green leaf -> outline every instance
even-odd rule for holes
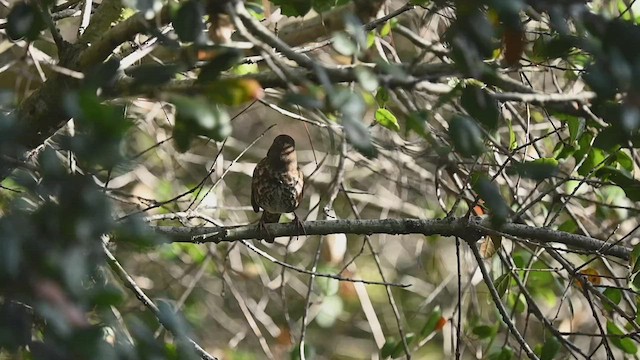
[[[512,122],[513,121],[509,120],[507,121],[509,132],[509,150],[512,151],[516,149],[518,145],[517,144],[516,134],[515,133],[513,129]]]
[[[501,298],[506,293],[510,286],[511,282],[511,278],[509,274],[507,273],[501,275],[496,279],[494,280],[494,284]]]
[[[580,163],[583,159],[588,153],[591,148],[591,143],[594,137],[592,133],[589,132],[585,132],[578,141],[578,146],[573,154],[576,164]]]
[[[455,114],[449,124],[449,134],[455,149],[462,155],[466,157],[473,157],[479,155],[485,151],[482,132],[475,121],[468,117],[457,114]]]
[[[407,131],[412,131],[420,136],[425,139],[428,137],[427,132],[427,126],[426,126],[429,113],[426,109],[421,111],[415,112],[410,113],[407,119],[406,123],[406,127]]]
[[[558,160],[551,158],[542,158],[531,161],[527,161],[523,163],[515,163],[513,166],[513,170],[515,170],[520,176],[538,181],[541,181],[556,175],[558,171]]]
[[[345,89],[341,89],[330,95],[330,102],[333,107],[342,113],[342,123],[348,142],[358,151],[367,157],[371,158],[377,156],[377,151],[373,145],[371,135],[368,129],[362,121],[366,106],[362,97],[359,93],[355,93]]]
[[[431,312],[427,320],[420,333],[421,337],[426,337],[435,331],[442,317],[442,312],[439,306],[436,306]]]
[[[375,116],[375,120],[384,127],[397,132],[400,128],[396,117],[388,109],[380,108],[376,110]]]
[[[497,349],[490,353],[488,357],[489,360],[509,360],[513,358],[513,351],[510,347],[506,346],[501,349]]]
[[[177,65],[169,64],[170,65],[158,64],[143,64],[126,70],[125,73],[133,78],[136,85],[141,85],[154,86],[161,85],[170,81],[179,70]]]
[[[383,107],[386,105],[390,98],[388,90],[384,87],[380,87],[377,91],[375,97],[377,103],[379,107]]]
[[[600,131],[596,137],[594,141],[593,146],[598,148],[604,150],[616,149],[626,142],[627,142],[627,138],[623,134],[618,128],[617,126],[609,126]]]
[[[608,180],[612,182],[617,185],[624,190],[625,194],[630,200],[635,201],[640,201],[640,181],[636,180],[632,175],[623,170],[617,169],[609,166],[605,166],[596,171],[596,176],[603,180]]]
[[[315,347],[307,342],[306,344],[305,342],[304,352],[304,356],[305,360],[313,360],[317,358],[317,351]],[[290,359],[293,360],[301,360],[300,351],[300,346],[299,344],[293,348],[290,353]],[[254,355],[250,355],[249,354],[248,359],[254,359]]]
[[[628,171],[629,173],[633,172],[634,168],[634,164],[633,160],[625,151],[621,150],[616,152],[616,157],[617,163],[621,166],[623,170]]]
[[[491,221],[494,226],[498,227],[505,223],[509,214],[509,208],[501,194],[497,185],[493,182],[484,174],[477,173],[472,176],[472,187],[473,189],[485,203],[491,216]]]
[[[355,70],[355,74],[359,84],[361,85],[364,90],[371,92],[375,91],[378,87],[378,79],[372,71],[365,67],[357,67]],[[377,99],[377,93],[376,95],[376,101]]]
[[[215,54],[201,69],[200,73],[198,76],[197,83],[199,83],[217,80],[220,76],[222,72],[228,70],[239,62],[243,55],[241,50],[235,48],[221,47],[217,47]]]
[[[488,325],[479,325],[472,328],[472,333],[478,337],[480,339],[485,339],[494,337],[497,333],[498,329],[495,325],[490,326]]]
[[[606,156],[603,150],[593,147],[588,153],[586,158],[582,165],[578,170],[578,174],[583,176],[587,176],[593,170],[604,166],[604,161]]]
[[[176,107],[175,125],[173,135],[175,143],[179,151],[183,152],[187,150],[192,139],[198,135],[206,136],[216,141],[221,141],[231,133],[230,118],[225,109],[215,105],[211,105],[204,98],[198,97],[189,97],[177,95],[172,97],[171,101]]]
[[[288,16],[296,17],[297,16],[303,16],[307,14],[311,10],[313,1],[311,0],[270,0],[273,4],[280,7],[283,15]]]
[[[632,269],[631,274],[635,274],[639,272],[640,270],[640,243],[639,243],[634,246],[632,252],[631,251],[630,263],[631,261]]]
[[[174,29],[180,41],[187,43],[194,42],[202,40],[203,32],[205,28],[203,20],[203,17],[205,13],[202,3],[196,0],[189,0],[182,3],[172,20]]]
[[[632,339],[625,337],[612,336],[608,338],[612,344],[624,352],[628,354],[636,354],[638,350],[636,343]],[[607,333],[611,335],[623,335],[625,334],[613,321],[609,320],[607,322]]]
[[[613,302],[615,305],[619,304],[622,298],[622,290],[615,288],[606,288],[603,293],[603,295]],[[612,312],[613,308],[609,303],[603,301],[604,308]]]
[[[586,125],[585,119],[580,117],[568,116],[566,120],[570,135],[570,142],[573,143],[577,141],[581,137],[584,132]]]
[[[509,308],[513,309],[516,313],[521,314],[525,312],[527,304],[526,303],[523,295],[521,293],[518,297],[516,293],[510,293],[508,296],[507,301]]]
[[[536,39],[533,44],[531,57],[535,61],[545,61],[558,58],[566,58],[574,46],[575,41],[572,37],[559,35],[552,36],[546,35],[542,35]]]
[[[345,33],[341,32],[336,34],[333,38],[332,45],[335,51],[342,55],[347,56],[351,56],[355,55],[358,51],[358,47],[356,43]]]
[[[545,341],[542,347],[540,355],[540,360],[552,360],[558,353],[561,347],[561,345],[557,338],[553,337],[548,337]]]
[[[387,358],[391,358],[395,350],[399,344],[398,343],[396,339],[392,337],[386,339],[385,343],[381,349],[380,352],[381,357],[386,359]]]
[[[334,325],[334,324],[338,318],[342,313],[344,307],[342,299],[338,296],[332,295],[334,296],[328,296],[323,299],[318,313],[316,316],[315,320],[318,325],[323,328],[328,328]],[[339,281],[335,280],[336,284]]]
[[[468,84],[463,90],[461,98],[461,103],[465,110],[488,130],[497,130],[500,113],[500,111],[498,103],[487,91],[476,85]]]
[[[316,281],[318,288],[322,293],[323,295],[327,296],[331,296],[337,294],[339,287],[339,280],[331,278],[325,277],[319,277]],[[318,268],[318,273],[331,273],[335,272],[335,269],[326,266],[322,266]]]
[[[387,340],[381,350],[381,358],[390,358],[394,359],[399,358],[405,355],[404,348],[402,341],[397,340],[391,336]],[[408,333],[405,339],[408,344],[412,344],[411,343],[415,338],[415,333]]]

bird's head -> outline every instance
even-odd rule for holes
[[[297,159],[295,151],[295,142],[293,138],[285,134],[281,134],[276,137],[268,151],[267,156],[269,158],[273,161],[289,163],[290,162],[297,162]]]

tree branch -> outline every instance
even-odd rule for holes
[[[457,218],[429,220],[425,219],[340,220],[308,221],[304,223],[304,228],[300,229],[293,224],[266,224],[268,231],[275,237],[309,235],[324,235],[338,233],[360,234],[364,235],[379,234],[389,234],[402,235],[413,234],[451,236],[456,236],[469,241],[475,241],[485,235],[507,235],[512,237],[530,240],[541,244],[556,243],[563,244],[571,248],[590,251],[604,255],[608,255],[628,260],[630,255],[630,249],[623,246],[613,245],[595,238],[550,229],[510,223],[504,225],[498,230],[492,229],[489,220],[475,217],[470,219]],[[173,242],[189,242],[196,243],[211,242],[218,243],[260,238],[260,232],[257,226],[253,225],[232,227],[190,227],[154,226],[155,231],[168,237]]]

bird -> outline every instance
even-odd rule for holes
[[[303,197],[304,176],[298,165],[294,139],[288,135],[282,134],[275,138],[267,153],[266,157],[259,161],[254,170],[252,178],[251,199],[253,210],[257,213],[262,209],[263,213],[259,223],[259,227],[263,237],[268,242],[273,243],[274,239],[268,232],[265,226],[266,223],[278,223],[281,213],[294,213],[296,224],[301,226],[302,224],[294,211],[298,208]]]

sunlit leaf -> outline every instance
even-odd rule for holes
[[[376,110],[375,116],[375,120],[384,127],[397,132],[400,128],[397,120],[395,116],[388,109],[380,108]]]

